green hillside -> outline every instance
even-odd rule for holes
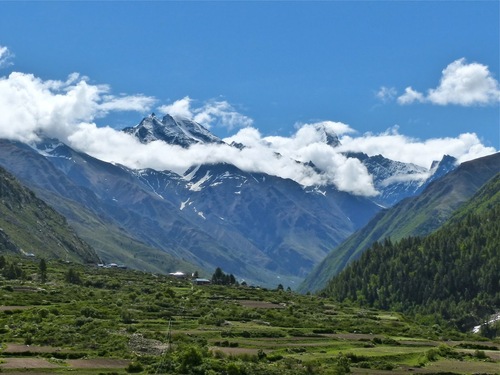
[[[421,236],[430,234],[444,224],[457,209],[470,198],[489,180],[499,172],[500,158],[500,152],[492,155],[461,164],[457,169],[440,179],[430,184],[421,195],[404,200],[393,207],[379,213],[364,227],[352,235],[340,245],[331,251],[327,256],[306,278],[299,288],[300,292],[317,291],[325,287],[328,280],[344,269],[346,265],[358,258],[369,247],[376,242],[382,242],[389,237],[394,241],[410,236]]]
[[[2,168],[0,168],[0,253],[14,253],[46,258],[55,258],[72,261],[90,263],[95,263],[100,260],[93,248],[79,238],[74,231],[68,224],[66,219],[40,199],[36,197],[34,193],[20,184],[14,177]]]
[[[480,323],[485,317],[500,309],[500,174],[497,174],[441,228],[427,237],[409,237],[394,243],[389,240],[375,244],[356,261],[351,264],[336,277],[332,279],[322,293],[340,301],[351,300],[363,305],[415,314],[435,314],[436,318],[452,322],[462,329],[469,329],[473,325]]]

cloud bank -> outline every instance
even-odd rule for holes
[[[475,62],[471,63],[467,63],[464,57],[451,63],[442,71],[442,75],[439,84],[436,88],[428,90],[426,95],[415,90],[410,86],[405,89],[405,93],[397,98],[398,103],[403,105],[410,104],[415,102],[428,103],[439,105],[458,105],[463,106],[486,105],[494,105],[500,103],[500,86],[498,82],[492,75],[487,66]],[[378,94],[382,97],[387,88],[382,87]]]
[[[197,144],[187,149],[157,141],[144,145],[132,136],[107,126],[99,126],[94,122],[114,111],[135,111],[143,114],[149,112],[158,103],[155,98],[140,94],[116,96],[112,94],[109,86],[90,84],[88,79],[75,73],[70,75],[65,81],[44,80],[31,74],[15,72],[0,78],[0,137],[27,143],[35,142],[43,136],[57,138],[72,147],[105,161],[119,163],[134,169],[151,168],[158,170],[169,170],[182,174],[190,167],[204,163],[230,163],[245,171],[264,173],[293,180],[305,186],[333,184],[340,190],[360,195],[370,196],[377,195],[372,178],[360,160],[345,157],[342,153],[348,151],[363,152],[371,156],[381,154],[392,159],[416,164],[429,168],[433,160],[440,160],[445,153],[464,161],[493,153],[494,149],[483,146],[475,133],[462,134],[455,138],[432,139],[423,141],[402,136],[395,127],[381,134],[358,134],[351,126],[340,122],[326,121],[313,123],[297,124],[295,133],[289,136],[263,136],[253,125],[252,119],[239,113],[227,101],[210,101],[196,107],[192,99],[185,97],[170,104],[157,107],[162,112],[190,118],[207,126],[225,126],[229,128],[240,128],[237,133],[225,139],[226,144]],[[233,142],[243,144],[243,148],[228,146]]]

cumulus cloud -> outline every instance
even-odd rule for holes
[[[109,87],[105,85],[94,85],[87,83],[86,78],[72,73],[66,81],[50,80],[45,81],[30,74],[14,72],[7,77],[0,77],[0,137],[18,140],[25,142],[36,140],[41,132],[65,140],[74,132],[75,127],[81,123],[92,122],[95,118],[102,117],[113,111],[148,111],[154,102],[154,98],[141,95],[116,97],[109,94]]]
[[[419,102],[424,102],[425,100],[424,96],[423,94],[416,91],[411,87],[407,87],[404,94],[398,97],[397,100],[399,104],[410,104],[416,101]]]
[[[413,87],[407,87],[404,94],[398,97],[398,103],[403,104],[410,104],[414,102],[426,102],[438,105],[450,105],[450,104],[463,106],[484,105],[494,105],[500,103],[500,86],[497,80],[493,76],[486,65],[475,62],[471,63],[467,63],[464,57],[449,64],[442,72],[442,76],[438,86],[433,89],[428,89],[427,96],[411,88]]]
[[[340,190],[362,195],[373,196],[377,194],[373,184],[373,180],[366,168],[358,159],[348,158],[339,153],[337,149],[327,144],[327,134],[335,135],[336,131],[342,134],[355,132],[347,125],[339,122],[325,121],[311,124],[304,124],[299,127],[295,134],[289,137],[273,136],[264,137],[255,129],[243,129],[233,136],[224,140],[229,143],[236,142],[255,150],[257,155],[263,155],[270,150],[274,153],[283,156],[279,159],[302,167],[311,161],[320,172],[315,178],[315,184],[334,184]],[[293,163],[295,160],[305,164],[299,164]],[[307,180],[312,182],[311,176],[307,176]]]
[[[193,100],[186,97],[161,108],[172,115],[190,118],[203,124],[222,122],[227,126],[243,126],[236,134],[225,139],[226,144],[196,144],[188,148],[169,145],[161,141],[142,144],[135,137],[109,127],[97,126],[95,120],[113,111],[131,111],[148,112],[156,102],[155,98],[142,95],[112,95],[109,85],[92,85],[87,78],[74,73],[65,80],[43,80],[30,74],[15,72],[6,77],[0,77],[0,137],[29,143],[39,140],[41,136],[56,137],[72,147],[105,161],[119,163],[132,168],[153,168],[159,170],[169,170],[182,174],[190,167],[205,163],[228,163],[248,172],[260,172],[293,180],[305,186],[333,184],[340,190],[360,195],[371,196],[376,195],[372,177],[359,160],[345,156],[344,152],[350,151],[363,152],[369,155],[382,154],[391,159],[418,164],[428,168],[434,160],[440,160],[444,154],[449,154],[463,161],[492,153],[494,149],[483,146],[475,134],[463,134],[455,138],[420,140],[412,139],[399,134],[396,127],[381,134],[356,135],[356,131],[348,125],[340,122],[324,121],[296,125],[296,132],[290,136],[265,136],[252,126],[252,120],[236,112],[230,104],[224,101],[212,101],[197,107],[193,106]],[[233,141],[245,145],[242,149],[229,146]],[[339,138],[341,145],[336,144]]]
[[[1,46],[0,44],[0,69],[12,65],[12,63],[11,61],[14,56],[12,52],[5,46]]]
[[[193,100],[187,96],[183,98],[172,103],[172,104],[160,106],[158,109],[164,114],[169,114],[173,116],[178,116],[190,119],[204,125],[205,127],[209,128],[213,126],[225,127],[229,130],[236,128],[248,127],[253,125],[253,120],[250,118],[236,111],[232,105],[226,101],[221,101],[213,100],[209,101],[200,107],[194,108],[192,107]]]

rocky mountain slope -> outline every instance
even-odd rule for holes
[[[31,191],[23,186],[9,173],[0,167],[0,253],[6,252],[28,256],[48,258],[58,258],[64,260],[86,263],[99,263],[99,258],[94,249],[78,237],[75,232],[68,224],[66,219],[40,199]]]

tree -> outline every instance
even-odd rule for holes
[[[224,273],[220,267],[217,267],[213,275],[212,276],[212,283],[218,285],[220,285],[224,283],[225,274]]]
[[[213,275],[212,276],[212,284],[219,285],[237,285],[237,283],[236,279],[233,274],[225,274],[220,267],[217,267]]]
[[[45,283],[47,280],[47,265],[45,259],[42,258],[39,263],[40,278],[42,283]]]
[[[72,268],[70,268],[66,274],[66,276],[65,278],[68,283],[80,285],[82,282],[80,274],[75,270]]]

